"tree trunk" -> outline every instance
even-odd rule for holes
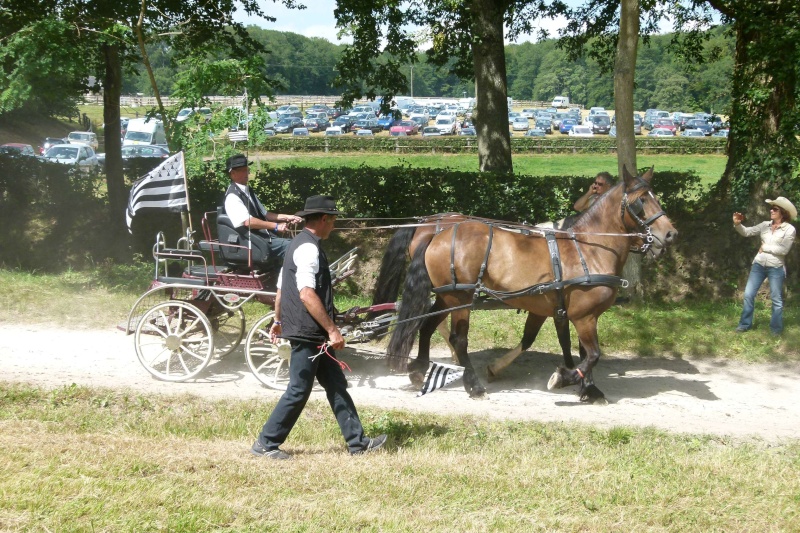
[[[624,167],[633,175],[637,175],[636,150],[633,117],[634,108],[633,103],[634,77],[639,36],[639,0],[621,0],[620,26],[614,72],[615,113],[617,133],[618,177],[622,179]],[[641,271],[641,255],[629,254],[621,275],[631,283],[626,292],[626,296],[632,296],[640,293],[642,272]]]
[[[120,103],[122,77],[122,70],[119,46],[115,44],[103,44],[102,48],[105,64],[105,70],[103,84],[105,166],[109,208],[109,225],[114,243],[126,243],[125,217],[125,210],[127,205],[123,172],[122,168],[121,145]]]
[[[503,18],[505,3],[492,0],[473,0],[474,28],[473,59],[476,84],[476,113],[475,122],[478,145],[479,167],[480,171],[513,172],[508,116],[507,93],[507,79],[505,58]]]
[[[768,195],[787,195],[797,188],[788,181],[796,175],[800,146],[795,135],[796,99],[800,59],[800,47],[796,33],[796,18],[797,2],[764,1],[751,8],[742,8],[727,14],[733,18],[736,38],[734,67],[732,79],[732,105],[730,117],[731,128],[728,146],[728,162],[718,190],[724,195],[729,194],[732,210],[744,210],[750,213],[749,222],[766,219],[767,211],[763,199]]]

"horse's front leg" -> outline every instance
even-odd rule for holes
[[[472,398],[484,398],[486,394],[485,388],[477,376],[468,354],[468,338],[470,310],[466,309],[452,312],[451,318],[451,330],[450,341],[454,349],[460,365],[464,367],[464,374],[463,379],[465,389]]]
[[[569,320],[564,317],[560,317],[556,314],[553,318],[560,346],[562,349],[562,353],[565,366],[570,369],[574,368],[574,362],[571,351],[571,343],[569,325]]]
[[[573,369],[558,367],[548,382],[548,390],[577,384],[581,385],[579,394],[582,401],[601,404],[607,403],[604,393],[593,383],[592,370],[599,360],[601,354],[597,334],[597,322],[595,317],[590,317],[584,320],[576,322],[575,326],[578,333],[581,345],[586,355],[578,366]]]

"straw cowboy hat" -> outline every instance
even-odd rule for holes
[[[786,211],[789,215],[791,221],[798,217],[797,216],[797,210],[793,204],[786,198],[782,196],[778,196],[775,200],[767,199],[765,203],[779,207]]]

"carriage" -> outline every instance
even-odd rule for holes
[[[224,213],[212,211],[202,217],[203,239],[196,243],[190,229],[173,248],[167,247],[163,233],[158,233],[153,247],[154,275],[149,287],[134,303],[122,328],[129,335],[133,334],[136,353],[139,361],[152,376],[163,381],[178,382],[194,378],[206,369],[212,359],[227,356],[243,344],[247,365],[259,381],[268,387],[283,390],[287,386],[290,349],[288,341],[270,342],[269,330],[274,320],[274,305],[276,294],[277,269],[266,269],[268,251],[261,237],[245,228],[235,228]],[[396,315],[397,303],[388,303],[336,312],[335,320],[348,344],[370,341],[385,334]],[[334,286],[354,273],[358,250],[354,248],[330,264],[331,276]],[[263,303],[269,310],[248,326],[244,305],[252,301]]]

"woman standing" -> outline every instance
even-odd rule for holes
[[[753,262],[745,290],[743,310],[736,332],[748,331],[752,326],[754,309],[754,300],[758,290],[765,279],[769,279],[772,308],[770,328],[773,335],[780,335],[783,330],[783,302],[782,291],[786,274],[784,260],[795,238],[796,230],[789,222],[798,216],[796,208],[787,198],[781,196],[774,200],[765,200],[770,206],[770,219],[752,227],[746,227],[741,224],[745,217],[739,212],[733,214],[734,229],[741,235],[747,237],[760,234],[762,244]]]

